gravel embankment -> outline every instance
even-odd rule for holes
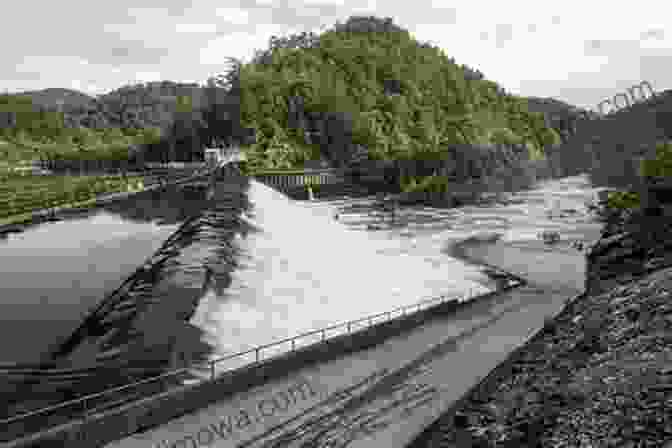
[[[671,227],[659,219],[654,223],[657,231],[645,231],[646,240],[638,239],[636,231],[624,226],[605,234],[588,255],[588,292],[570,303],[561,314],[547,324],[542,331],[521,347],[418,437],[408,448],[435,447],[672,447],[672,269],[665,254]],[[602,281],[609,285],[607,289],[595,286]],[[632,267],[624,273],[623,266]]]

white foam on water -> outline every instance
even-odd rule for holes
[[[489,291],[476,281],[487,278],[473,267],[435,251],[430,255],[424,250],[408,250],[402,243],[418,248],[418,241],[403,242],[384,233],[353,231],[332,218],[332,213],[323,207],[314,207],[293,201],[283,194],[257,182],[252,182],[248,196],[255,207],[247,218],[260,232],[251,234],[240,243],[245,253],[244,267],[234,272],[232,283],[223,297],[216,297],[212,291],[204,297],[192,321],[206,331],[207,341],[215,346],[215,357],[349,320],[360,318],[432,297],[461,295],[470,290],[482,293]]]
[[[500,234],[503,241],[536,240],[542,230],[575,231],[581,226],[600,227],[593,224],[582,224],[580,219],[585,219],[585,200],[593,198],[597,190],[586,184],[583,175],[572,178],[542,182],[533,190],[510,195],[514,199],[522,199],[525,203],[461,208],[449,211],[428,207],[400,213],[417,213],[431,217],[431,222],[410,223],[406,228],[370,232],[358,230],[366,224],[351,224],[366,217],[366,213],[343,215],[338,221],[333,219],[337,204],[324,202],[297,202],[260,183],[252,182],[249,195],[255,207],[246,219],[260,230],[239,241],[244,251],[241,268],[234,272],[232,284],[221,298],[209,291],[204,297],[192,321],[205,331],[207,341],[215,347],[214,357],[219,357],[258,345],[349,320],[360,318],[431,297],[463,294],[470,291],[487,292],[487,288],[481,285],[486,279],[479,269],[447,256],[443,251],[447,243],[461,240],[484,232]],[[547,200],[560,209],[577,209],[576,215],[564,221],[547,216]]]

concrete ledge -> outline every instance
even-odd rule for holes
[[[545,325],[530,336],[526,342],[522,344],[510,353],[504,361],[503,361],[481,380],[450,406],[442,412],[440,416],[433,422],[408,445],[407,448],[416,448],[428,446],[429,441],[432,437],[435,429],[434,427],[438,422],[453,421],[459,410],[464,408],[468,400],[477,393],[480,396],[487,396],[493,394],[502,380],[513,375],[512,367],[522,359],[529,344],[536,342],[545,335],[556,320],[563,316],[573,313],[577,301],[586,297],[586,291],[570,298],[565,306],[556,314],[551,318],[547,318]]]
[[[304,367],[337,358],[375,346],[391,336],[397,336],[413,329],[426,321],[450,314],[474,301],[491,297],[525,284],[524,281],[493,292],[487,293],[462,303],[456,299],[348,334],[340,335],[274,358],[224,374],[214,380],[187,386],[179,386],[174,389],[103,412],[93,415],[16,440],[3,446],[7,448],[38,446],[43,447],[87,447],[100,446],[161,424],[230,397],[273,379],[286,377]],[[16,428],[15,434],[20,433],[23,428]]]

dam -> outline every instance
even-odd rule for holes
[[[184,387],[195,387],[209,378],[208,366],[208,362],[252,349],[257,346],[348,321],[362,320],[371,315],[405,307],[410,315],[412,305],[421,300],[441,297],[464,298],[490,293],[497,289],[497,283],[483,272],[483,268],[450,256],[445,247],[485,231],[500,233],[505,241],[533,240],[540,228],[554,227],[568,234],[594,231],[595,227],[581,210],[584,200],[594,193],[581,177],[564,182],[554,181],[531,193],[522,194],[507,204],[446,210],[417,207],[402,208],[398,226],[367,232],[367,221],[374,219],[367,209],[373,200],[345,198],[307,202],[294,201],[253,179],[245,189],[250,207],[239,207],[238,220],[232,220],[225,204],[205,204],[190,235],[168,259],[160,280],[143,286],[147,304],[182,299],[197,304],[186,322],[171,328],[181,335],[160,357],[170,353],[171,362],[167,368],[193,364],[181,378]],[[446,339],[441,334],[457,336],[474,324],[479,306],[461,309],[457,334],[448,330],[445,323],[418,327],[426,339],[408,338],[408,347]],[[157,316],[171,307],[153,305],[158,313],[147,313],[125,329],[126,337],[144,329],[144,341],[161,340],[164,334],[155,329],[161,321]],[[562,200],[562,209],[573,210],[568,219],[551,221],[544,215],[549,196]],[[480,304],[482,324],[505,309],[521,309],[521,298],[513,298],[511,303],[499,302],[499,312]],[[204,281],[209,266],[232,266],[219,284]],[[372,364],[360,357],[356,364],[369,365],[353,377],[343,376],[346,382],[365,374]],[[229,363],[224,369],[244,367],[255,359],[241,359],[239,365]],[[387,353],[402,343],[398,338],[395,344],[381,341]],[[308,336],[300,343],[307,346],[323,337],[318,331],[312,341]],[[561,302],[556,301],[545,305],[540,314],[548,313]],[[267,353],[263,356],[279,355],[292,349],[286,346],[277,353]],[[495,306],[498,299],[485,297],[483,302]],[[333,221],[334,210],[340,210],[341,220]],[[563,287],[562,291],[571,296],[578,291]],[[495,351],[503,354],[507,350],[499,346]],[[261,389],[247,395],[253,399]],[[85,362],[87,356],[80,356],[78,363]],[[390,365],[388,374],[399,369]],[[115,340],[128,342],[119,334]]]

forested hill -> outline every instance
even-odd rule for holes
[[[527,107],[530,112],[542,113],[545,117],[547,126],[549,126],[557,132],[563,142],[569,141],[572,136],[576,134],[578,123],[587,116],[595,117],[594,113],[588,110],[580,108],[553,98],[527,97]]]
[[[192,105],[198,107],[202,105],[206,90],[197,84],[166,81],[133,84],[126,85],[105,94],[95,97],[71,89],[53,88],[17,93],[22,96],[30,98],[34,107],[49,110],[60,110],[63,114],[64,125],[68,127],[107,128],[105,127],[136,128],[158,127],[163,129],[168,128],[173,121],[177,103],[182,98],[189,97]]]
[[[41,106],[47,109],[54,109],[61,105],[70,109],[88,106],[94,103],[96,98],[79,91],[65,88],[47,88],[42,90],[26,91],[20,92],[21,95],[29,97],[36,106]]]
[[[478,71],[457,63],[440,49],[418,41],[407,31],[395,25],[391,20],[372,17],[351,17],[343,24],[338,24],[319,35],[304,33],[283,38],[272,38],[268,49],[239,68],[242,125],[257,129],[257,143],[249,148],[248,159],[266,167],[291,167],[322,154],[336,164],[342,164],[364,148],[369,158],[383,160],[430,158],[442,158],[449,145],[478,145],[513,144],[524,145],[532,157],[541,157],[544,147],[559,142],[559,136],[546,125],[543,114],[528,111],[526,99],[508,94],[495,82],[487,79]]]
[[[548,109],[559,109],[553,101],[523,98],[506,93],[503,88],[477,70],[458,63],[439,48],[418,41],[408,32],[387,19],[372,17],[351,17],[343,24],[338,23],[319,35],[308,33],[270,39],[268,47],[247,64],[238,64],[232,72],[208,80],[207,86],[166,81],[126,86],[95,98],[67,89],[49,89],[24,93],[36,103],[52,109],[60,104],[65,127],[103,128],[160,128],[174,143],[158,149],[188,159],[213,137],[223,137],[241,124],[256,131],[256,143],[246,148],[251,164],[266,167],[298,167],[308,160],[325,157],[335,165],[346,165],[357,159],[391,160],[445,159],[449,147],[454,154],[456,145],[466,158],[470,147],[479,147],[480,153],[498,151],[504,146],[515,152],[523,151],[532,158],[543,157],[544,148],[559,142],[564,123],[548,119]],[[187,114],[176,113],[186,107]]]
[[[232,96],[223,83],[210,79],[205,87],[197,84],[166,81],[124,86],[94,98],[83,93],[68,89],[56,88],[0,95],[0,135],[14,141],[21,140],[23,145],[44,156],[50,154],[69,159],[83,157],[106,157],[112,154],[102,154],[114,146],[114,157],[128,157],[129,138],[115,138],[121,134],[134,137],[132,141],[154,141],[150,144],[143,144],[147,161],[160,160],[188,161],[202,159],[203,147],[215,139],[223,139],[233,136],[242,140],[239,115],[239,98]],[[10,153],[9,159],[22,158]],[[78,148],[86,153],[72,153]],[[110,144],[102,144],[101,138]],[[159,141],[154,137],[161,136]]]

